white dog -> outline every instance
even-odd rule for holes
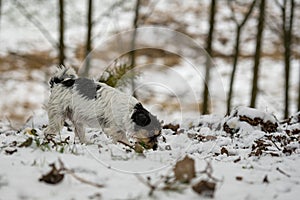
[[[50,85],[51,93],[47,108],[49,121],[49,124],[44,132],[46,136],[57,134],[62,129],[65,119],[69,119],[73,124],[75,128],[75,135],[78,136],[81,142],[85,142],[85,132],[84,127],[101,128],[106,134],[112,138],[114,142],[121,142],[129,144],[128,139],[130,137],[135,139],[136,141],[147,149],[157,149],[157,138],[160,134],[161,130],[161,125],[157,118],[147,111],[137,99],[107,85],[87,78],[78,78],[74,69],[60,66],[56,74],[50,79]]]

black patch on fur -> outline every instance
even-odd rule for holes
[[[144,127],[150,124],[151,120],[149,114],[149,112],[145,109],[143,107],[141,103],[137,103],[139,104],[136,104],[134,108],[135,110],[132,116],[131,117],[131,118],[135,124],[136,123],[139,126]]]
[[[51,88],[55,85],[54,84],[62,83],[61,82],[62,80],[57,77],[54,77],[50,79],[49,83]]]
[[[74,85],[75,81],[74,79],[69,79],[65,80],[61,82],[63,85],[63,86],[68,87],[70,87]]]
[[[76,90],[83,96],[89,99],[95,99],[97,95],[97,90],[100,89],[96,83],[93,80],[85,78],[77,78],[79,79],[75,79]]]

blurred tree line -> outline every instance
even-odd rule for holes
[[[249,102],[249,107],[256,107],[257,96],[260,91],[258,86],[260,70],[260,63],[262,56],[262,50],[265,38],[264,31],[267,28],[278,34],[283,48],[282,57],[284,64],[284,88],[281,89],[284,91],[284,117],[288,117],[290,113],[290,82],[291,60],[295,57],[293,49],[293,44],[300,39],[295,37],[295,32],[294,25],[296,9],[299,13],[299,8],[300,4],[293,0],[276,0],[272,1],[260,0],[245,1],[239,0],[224,0],[231,11],[231,19],[234,23],[235,28],[234,39],[234,49],[231,57],[232,61],[232,70],[230,75],[230,79],[227,96],[227,114],[232,108],[232,99],[234,96],[234,83],[239,60],[241,57],[241,36],[247,23],[251,17],[257,19],[256,27],[255,50],[252,56],[253,62],[253,67],[251,96]],[[28,11],[24,3],[19,0],[13,0],[14,3],[18,9],[31,23],[35,25],[38,29],[52,45],[57,51],[58,64],[65,64],[66,57],[65,52],[65,33],[66,29],[65,18],[65,4],[71,2],[64,0],[57,0],[58,7],[57,16],[58,20],[58,30],[59,38],[57,42],[47,30],[41,21]],[[93,0],[86,0],[87,9],[86,10],[86,24],[85,55],[84,68],[82,75],[86,76],[89,72],[90,66],[90,53],[93,48],[93,28],[97,19],[94,19]],[[218,14],[218,4],[222,1],[211,0],[210,5],[208,21],[209,25],[205,47],[207,53],[207,57],[214,57],[214,51],[213,44],[215,40],[215,35],[216,17]],[[206,60],[205,76],[203,84],[203,90],[202,97],[203,101],[201,110],[203,114],[210,113],[211,104],[209,94],[209,88],[211,80],[211,76],[210,72],[212,67],[211,59]],[[143,22],[147,16],[141,16],[140,11],[141,7],[149,4],[150,0],[135,0],[135,5],[132,11],[134,14],[132,25],[133,30],[136,30]],[[280,10],[280,20],[273,20],[273,25],[266,24],[266,17],[274,17],[272,14],[267,12],[267,7],[269,3],[275,4]],[[135,60],[136,58],[135,45],[136,31],[133,31],[131,43],[131,48],[130,57],[128,65],[129,70],[133,70],[136,64]],[[298,86],[298,98],[297,102],[298,110],[300,110],[300,86]],[[121,5],[123,1],[117,1],[108,10]],[[0,21],[1,19],[1,8],[4,1],[0,0]],[[239,11],[237,8],[243,11],[237,15]],[[132,79],[132,86],[134,89],[134,82]],[[124,64],[121,71],[124,73]],[[256,11],[257,15],[252,14]],[[300,73],[299,75],[299,83],[300,81]]]
[[[262,48],[264,39],[263,34],[265,27],[265,19],[268,14],[266,11],[266,3],[274,3],[272,2],[264,0],[254,0],[251,2],[247,1],[227,0],[228,4],[231,9],[232,13],[231,17],[236,26],[235,33],[235,42],[234,47],[232,72],[230,78],[230,82],[227,100],[227,115],[230,112],[233,93],[234,82],[237,65],[240,53],[240,41],[241,33],[245,24],[249,18],[255,6],[257,7],[259,14],[257,17],[256,47],[253,57],[254,62],[253,67],[252,88],[251,93],[251,97],[249,106],[255,108],[256,106],[257,95],[259,91],[258,85],[259,81],[259,72]],[[282,0],[284,1],[275,0],[275,2],[281,11],[281,21],[276,21],[276,25],[278,28],[276,32],[281,38],[284,48],[283,54],[285,78],[284,99],[285,104],[284,107],[284,116],[286,119],[289,115],[290,105],[289,95],[290,87],[290,73],[292,53],[292,45],[295,41],[293,37],[293,26],[295,9],[300,6],[295,4],[295,0]],[[210,21],[210,28],[208,34],[207,45],[206,49],[209,55],[212,56],[211,43],[213,43],[213,27],[215,26],[215,22],[214,18],[216,14],[216,3],[219,1],[211,0]],[[205,83],[203,98],[203,107],[202,109],[204,114],[208,113],[209,104],[208,93],[208,87],[210,79],[209,77],[211,65],[208,63],[206,66]],[[241,5],[248,9],[244,14],[243,18],[240,22],[235,16],[235,11],[233,7],[233,4]],[[300,86],[298,87],[298,110],[300,110]],[[300,85],[300,73],[299,75],[299,85]]]

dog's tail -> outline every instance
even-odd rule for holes
[[[62,65],[60,65],[59,67],[58,65],[57,71],[51,78],[49,82],[51,88],[54,87],[55,84],[63,84],[65,86],[69,87],[73,85],[75,81],[76,77],[77,79],[78,77],[74,69],[69,67],[66,67]]]

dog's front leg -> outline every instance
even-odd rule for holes
[[[56,134],[60,132],[63,127],[64,122],[65,118],[63,114],[61,114],[57,109],[51,108],[53,109],[49,109],[48,112],[49,123],[44,132],[45,137],[52,137],[56,135]]]
[[[77,121],[77,123],[73,122],[75,129],[75,137],[76,135],[79,139],[81,143],[85,143],[86,142],[85,139],[85,131],[84,127],[82,123],[78,123]]]

